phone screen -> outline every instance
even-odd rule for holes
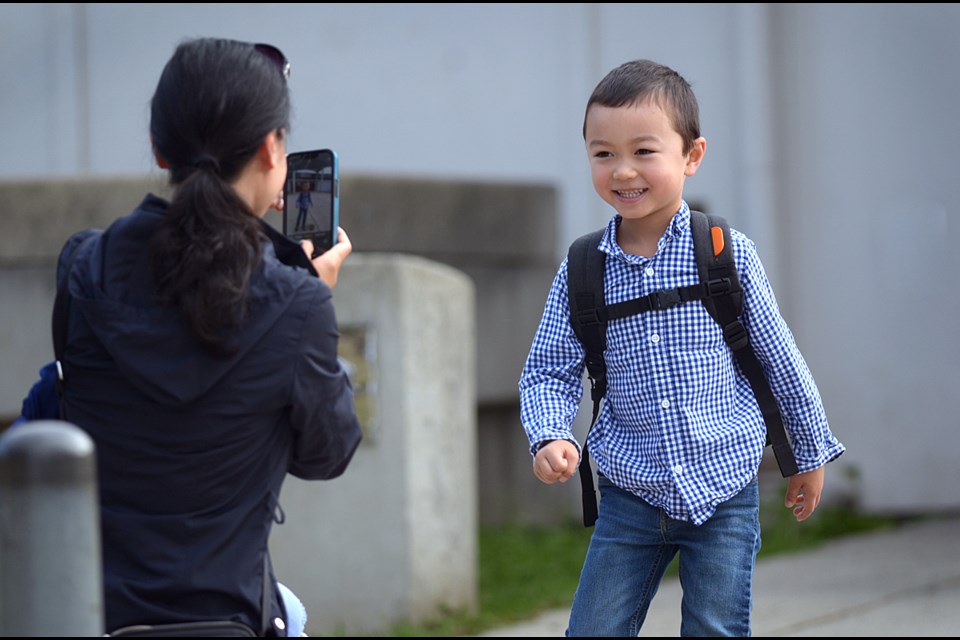
[[[310,239],[314,246],[314,256],[321,254],[333,246],[339,224],[339,182],[337,153],[328,149],[290,153],[287,158],[288,168],[284,191],[283,234],[294,240]]]

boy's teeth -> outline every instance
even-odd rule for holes
[[[626,197],[636,197],[640,196],[643,192],[643,190],[633,190],[631,191],[620,191],[618,192],[621,196]]]

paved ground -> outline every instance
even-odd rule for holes
[[[761,637],[934,637],[955,637],[960,635],[960,519],[959,515],[903,525],[894,529],[841,538],[812,551],[776,556],[758,561],[754,593],[753,635]],[[664,582],[651,606],[641,637],[675,637],[679,635],[681,590],[675,578]],[[564,635],[568,613],[566,609],[547,612],[533,620],[484,633],[479,637],[547,637]]]

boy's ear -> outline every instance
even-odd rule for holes
[[[685,171],[685,176],[691,176],[695,174],[702,162],[705,154],[706,142],[705,137],[699,137],[694,141],[690,151],[687,156]]]

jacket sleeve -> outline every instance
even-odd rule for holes
[[[317,288],[305,325],[292,386],[291,422],[293,430],[293,448],[288,472],[295,476],[307,480],[332,479],[342,474],[352,458],[361,439],[361,428],[355,412],[354,396],[349,378],[337,358],[337,348],[339,336],[330,290],[324,285]]]

